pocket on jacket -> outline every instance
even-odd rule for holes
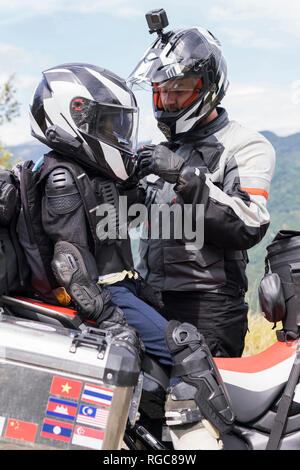
[[[224,265],[224,250],[216,247],[210,247],[206,245],[202,250],[186,250],[183,246],[167,247],[163,248],[164,258],[165,276],[166,274],[164,290],[213,290],[225,284],[226,280]]]

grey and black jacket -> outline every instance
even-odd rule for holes
[[[218,108],[218,117],[208,124],[188,133],[179,141],[165,143],[169,148],[184,158],[189,166],[198,169],[184,185],[172,185],[151,174],[142,180],[140,190],[148,210],[150,233],[140,241],[140,259],[137,268],[141,275],[154,287],[164,291],[198,291],[242,295],[247,291],[246,265],[248,261],[246,250],[257,244],[266,233],[270,218],[266,206],[275,164],[275,153],[271,144],[259,133],[251,131],[234,121],[229,121],[226,111],[222,108]],[[196,204],[202,205],[203,215],[204,244],[201,249],[192,249],[185,238],[166,237],[162,235],[161,218],[151,219],[151,204],[172,206],[175,202],[181,204],[190,204],[194,209],[193,215],[195,224]],[[155,239],[151,238],[151,226],[157,229],[157,225],[161,227],[159,237]]]

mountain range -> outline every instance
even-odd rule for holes
[[[300,133],[293,134],[285,137],[281,137],[269,131],[262,131],[262,133],[271,143],[274,147],[276,152],[276,165],[270,193],[268,201],[268,207],[271,218],[271,223],[266,235],[260,243],[248,251],[249,261],[247,271],[249,282],[249,289],[247,297],[251,310],[257,312],[259,308],[257,292],[258,284],[264,274],[264,260],[266,253],[266,247],[272,240],[279,230],[300,230]],[[49,151],[48,147],[35,141],[9,148],[13,154],[12,160],[19,157],[23,160],[31,160],[36,161],[45,153]],[[138,255],[138,247],[136,241],[133,244],[133,249],[135,260]]]

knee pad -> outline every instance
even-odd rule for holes
[[[204,338],[194,326],[188,323],[183,323],[173,320],[168,323],[165,333],[166,342],[170,352],[173,357],[174,365],[172,375],[180,379],[178,383],[171,389],[171,396],[174,403],[195,402],[197,406],[190,410],[190,417],[186,419],[186,422],[192,422],[203,418],[209,421],[221,433],[229,432],[235,417],[227,390],[208,347],[205,342]],[[185,413],[181,412],[181,420]]]
[[[54,274],[57,280],[68,292],[82,313],[92,320],[97,321],[103,309],[104,305],[110,301],[111,297],[110,292],[105,289],[103,293],[101,287],[91,280],[86,268],[83,258],[79,250],[71,243],[62,241],[55,244],[54,255],[51,265]]]

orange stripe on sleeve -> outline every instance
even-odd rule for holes
[[[241,189],[251,195],[259,195],[264,196],[267,200],[268,198],[268,192],[265,190],[258,188],[249,188],[241,187]]]

